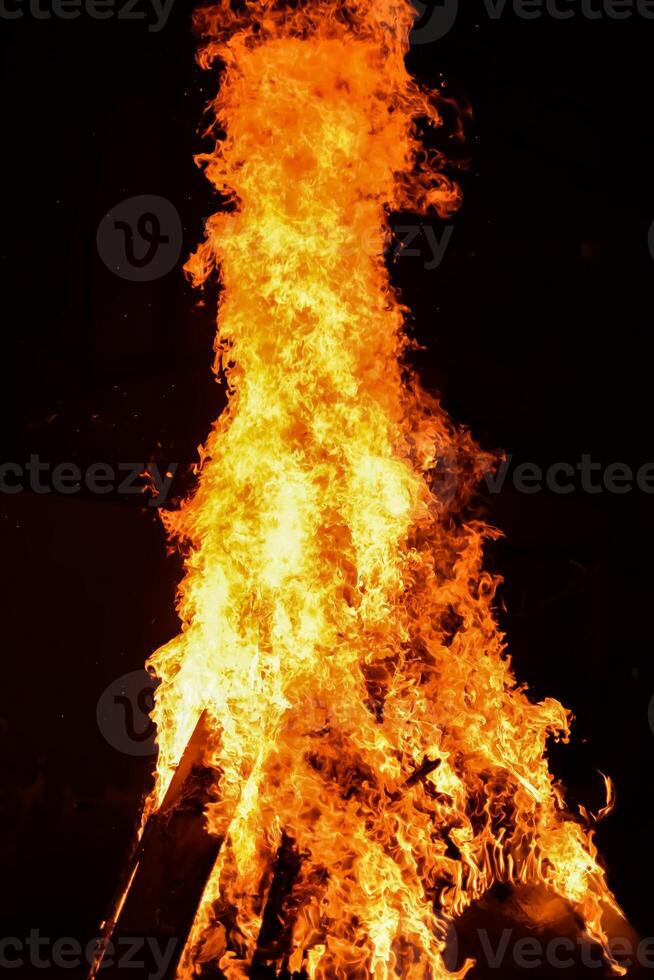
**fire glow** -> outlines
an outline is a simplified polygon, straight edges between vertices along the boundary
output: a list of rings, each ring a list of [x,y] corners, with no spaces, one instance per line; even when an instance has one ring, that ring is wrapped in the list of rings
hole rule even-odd
[[[616,907],[594,847],[591,816],[570,814],[546,761],[548,739],[568,740],[570,717],[555,699],[535,703],[516,680],[492,611],[497,581],[482,568],[483,544],[497,533],[473,516],[470,503],[477,482],[493,463],[450,419],[404,363],[406,311],[390,282],[384,259],[390,240],[388,214],[395,209],[450,214],[458,206],[459,191],[443,174],[439,157],[423,150],[417,126],[440,126],[438,97],[422,90],[404,66],[415,11],[408,0],[314,0],[308,5],[266,0],[238,4],[223,0],[198,13],[204,67],[220,62],[223,77],[214,105],[217,142],[200,160],[210,181],[231,205],[209,219],[206,239],[186,267],[197,285],[218,271],[221,280],[216,367],[226,378],[230,402],[205,443],[194,495],[164,520],[186,559],[178,606],[184,630],[149,661],[160,680],[154,715],[160,747],[156,788],[145,815],[156,812],[201,715],[209,720],[205,763],[216,776],[206,818],[209,832],[222,840],[177,976],[190,979],[212,963],[230,980],[250,974],[278,854],[293,854],[293,878],[280,912],[285,937],[274,970],[315,978],[464,977],[472,963],[451,975],[443,958],[448,926],[496,883],[539,883],[568,904],[609,958],[605,915]],[[459,483],[447,501],[436,491],[443,460],[456,459]]]

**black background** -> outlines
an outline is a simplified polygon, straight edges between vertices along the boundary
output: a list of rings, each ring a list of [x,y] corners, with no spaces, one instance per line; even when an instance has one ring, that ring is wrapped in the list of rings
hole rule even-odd
[[[502,448],[520,462],[577,464],[585,452],[602,464],[654,462],[651,403],[650,284],[654,263],[647,244],[653,214],[651,125],[653,20],[522,20],[509,11],[495,22],[474,2],[444,39],[414,48],[410,65],[428,82],[444,75],[450,93],[471,103],[474,115],[465,149],[472,163],[462,179],[466,198],[442,266],[427,272],[417,255],[393,261],[393,274],[414,314],[413,331],[428,349],[415,357],[426,384],[440,391],[447,409],[489,449]],[[224,402],[211,374],[214,292],[202,308],[179,268],[155,282],[130,283],[107,270],[94,244],[98,224],[110,207],[135,194],[160,194],[172,200],[183,219],[185,256],[201,237],[203,217],[216,207],[210,187],[193,164],[204,105],[217,82],[195,66],[189,4],[176,0],[166,28],[155,34],[141,21],[0,19],[2,58],[2,360],[0,461],[26,462],[32,452],[49,462],[180,462],[174,493],[183,493],[197,448]],[[41,495],[0,495],[0,545],[3,562],[2,612],[0,910],[1,934],[89,937],[102,917],[129,843],[153,760],[123,756],[108,744],[96,725],[97,700],[111,681],[140,667],[151,651],[175,633],[174,594],[180,566],[167,552],[157,513],[139,496]],[[508,481],[499,495],[488,495],[488,517],[507,534],[488,559],[505,577],[501,614],[519,674],[538,696],[555,695],[575,711],[574,744],[553,754],[574,802],[602,803],[601,769],[617,783],[618,805],[597,836],[617,895],[641,935],[652,935],[654,733],[647,720],[654,689],[651,630],[654,583],[654,497],[643,493],[519,494]]]

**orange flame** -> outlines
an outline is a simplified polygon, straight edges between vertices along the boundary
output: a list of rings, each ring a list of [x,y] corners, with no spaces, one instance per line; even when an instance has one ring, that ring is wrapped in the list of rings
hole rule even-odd
[[[273,865],[283,839],[291,841],[300,865],[292,890],[287,968],[317,978],[450,977],[443,958],[447,926],[496,882],[540,882],[575,908],[591,937],[607,945],[601,917],[607,908],[616,909],[587,826],[566,811],[563,792],[547,768],[546,741],[569,738],[569,714],[555,699],[534,703],[515,679],[492,611],[497,581],[482,568],[483,541],[498,534],[470,515],[473,486],[492,461],[454,424],[403,363],[405,313],[384,266],[390,209],[453,211],[459,192],[419,142],[417,125],[439,126],[438,100],[410,78],[404,62],[415,11],[408,0],[312,0],[311,4],[245,0],[236,13],[228,0],[198,13],[204,67],[221,60],[223,81],[213,107],[220,137],[213,151],[200,157],[208,177],[231,206],[209,219],[205,241],[186,267],[197,284],[219,268],[221,281],[216,366],[228,379],[229,405],[206,441],[195,494],[165,521],[188,555],[178,604],[184,631],[150,659],[161,681],[154,714],[160,736],[157,786],[149,809],[157,808],[201,712],[207,711],[215,736],[207,760],[216,772],[216,800],[207,811],[209,829],[225,838],[179,972],[187,977],[212,960],[228,978],[246,977],[256,946]],[[443,464],[455,462],[459,481],[447,500],[437,491]]]

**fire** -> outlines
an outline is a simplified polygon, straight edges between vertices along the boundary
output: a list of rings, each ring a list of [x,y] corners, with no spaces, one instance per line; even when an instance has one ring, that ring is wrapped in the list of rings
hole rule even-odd
[[[229,204],[208,221],[206,239],[186,267],[198,285],[218,269],[221,283],[215,363],[228,385],[229,403],[202,450],[196,491],[165,523],[187,558],[178,604],[184,630],[149,661],[161,681],[154,716],[160,733],[157,784],[148,812],[156,811],[200,715],[205,711],[212,737],[206,760],[215,774],[214,796],[205,813],[209,829],[224,840],[178,974],[189,978],[211,961],[230,979],[250,976],[274,869],[285,856],[294,874],[283,904],[283,947],[275,966],[316,978],[450,977],[443,956],[448,925],[496,882],[539,882],[573,907],[590,937],[608,947],[602,918],[615,904],[596,854],[590,823],[567,812],[562,788],[548,771],[547,740],[568,740],[570,716],[555,699],[536,703],[516,680],[492,611],[497,582],[482,566],[484,541],[497,533],[473,516],[470,503],[476,482],[492,461],[452,422],[404,364],[406,311],[391,285],[384,260],[391,209],[437,210],[445,216],[458,206],[459,192],[419,141],[418,126],[440,125],[438,98],[422,90],[404,66],[414,11],[409,0],[312,0],[311,4],[222,0],[198,13],[204,67],[220,61],[223,79],[214,105],[217,143],[201,160],[209,179]],[[443,462],[456,461],[457,484],[446,496],[440,491]]]

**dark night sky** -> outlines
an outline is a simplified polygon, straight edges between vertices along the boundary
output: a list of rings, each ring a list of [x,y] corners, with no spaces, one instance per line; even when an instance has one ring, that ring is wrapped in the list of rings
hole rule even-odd
[[[488,449],[502,448],[520,462],[577,464],[585,453],[604,466],[654,462],[651,401],[650,286],[654,265],[647,234],[654,217],[652,118],[654,21],[521,20],[510,12],[493,22],[473,0],[446,38],[414,48],[410,64],[428,82],[444,74],[450,93],[472,105],[466,150],[471,165],[461,176],[466,199],[441,266],[425,271],[424,256],[403,256],[392,272],[415,316],[414,331],[426,348],[415,358],[426,384],[440,391],[446,406]],[[0,268],[4,314],[0,430],[0,461],[26,462],[33,452],[49,463],[179,462],[175,494],[188,487],[187,471],[224,397],[210,374],[214,293],[202,308],[179,268],[152,282],[130,282],[109,272],[96,251],[96,229],[109,207],[136,194],[163,195],[182,216],[184,256],[201,237],[203,217],[215,207],[209,186],[193,163],[204,104],[216,83],[194,64],[189,4],[175,0],[169,22],[156,34],[142,21],[0,19],[3,125]],[[104,740],[95,720],[98,699],[111,680],[141,667],[147,655],[176,631],[173,598],[180,565],[167,554],[157,514],[140,495],[38,494],[0,495],[0,547],[4,562],[2,605],[4,682],[0,691],[1,935],[22,935],[31,927],[53,936],[91,936],[114,886],[147,783],[151,759],[122,756]],[[500,495],[488,495],[489,518],[507,533],[488,560],[505,578],[502,616],[520,677],[540,696],[556,695],[576,712],[575,743],[554,756],[574,800],[601,801],[601,769],[616,780],[619,807],[598,832],[615,890],[640,934],[652,935],[654,733],[647,722],[654,686],[649,618],[654,588],[654,494],[517,493],[509,480]]]

